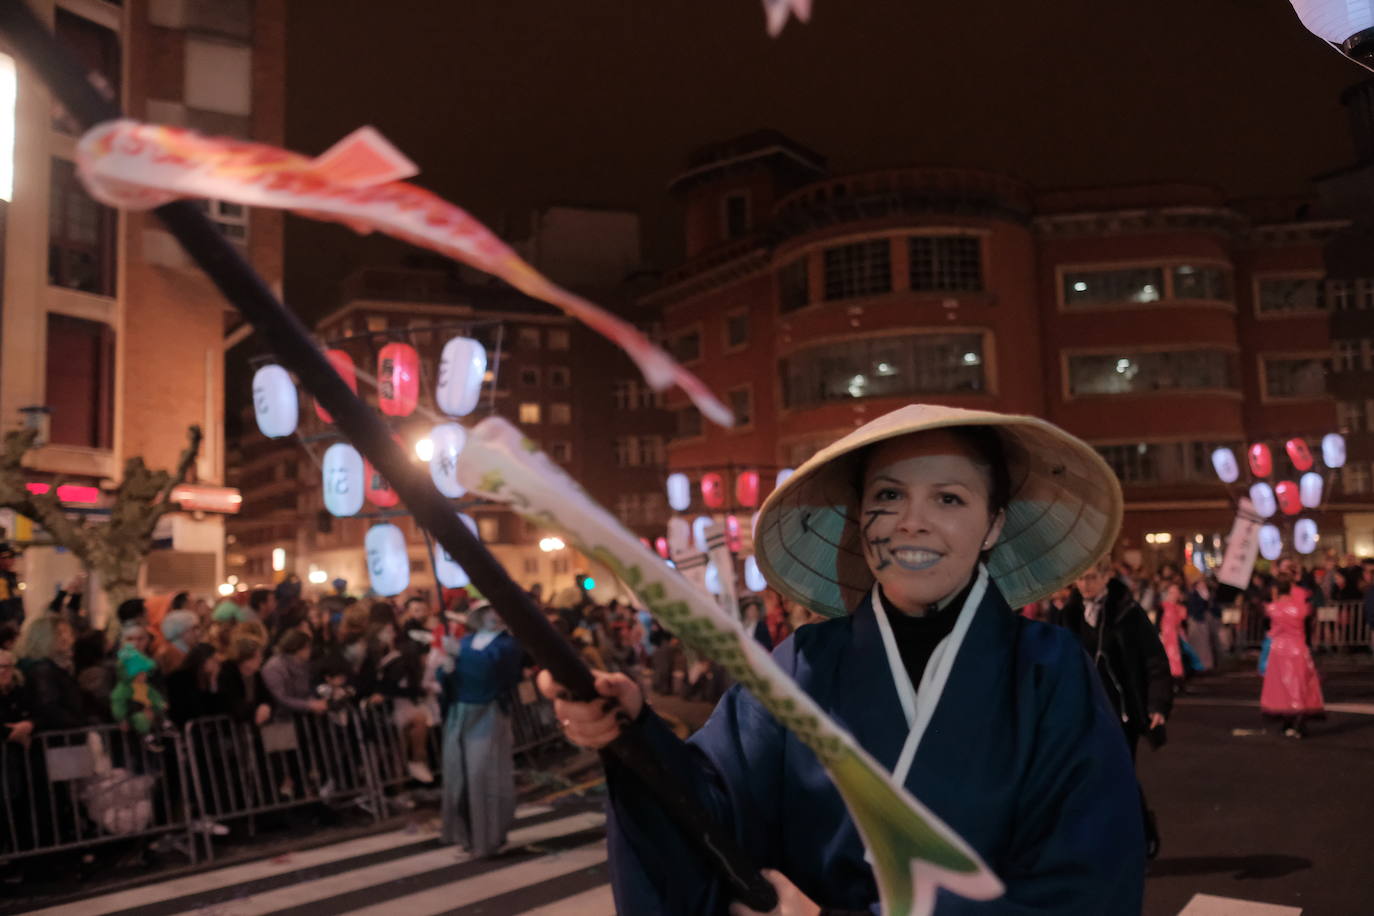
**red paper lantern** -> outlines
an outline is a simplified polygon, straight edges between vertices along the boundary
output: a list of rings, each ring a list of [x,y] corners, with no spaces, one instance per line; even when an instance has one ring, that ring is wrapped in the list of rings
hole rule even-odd
[[[758,504],[760,479],[757,471],[750,470],[743,472],[737,476],[735,489],[737,502],[743,506],[752,508]]]
[[[381,347],[378,358],[378,399],[381,412],[391,416],[408,416],[413,412],[418,402],[419,390],[419,356],[414,347],[402,342],[393,342]]]
[[[1276,485],[1275,491],[1279,507],[1285,515],[1296,515],[1303,509],[1300,497],[1300,490],[1297,483],[1290,481],[1282,481]]]
[[[703,475],[700,486],[703,499],[706,506],[713,509],[722,507],[725,500],[725,488],[723,478],[719,473],[712,472]]]
[[[357,393],[357,382],[355,365],[350,354],[345,351],[337,349],[327,349],[324,355],[337,373],[355,394]],[[332,423],[332,416],[317,402],[315,406],[317,415],[324,423]]]
[[[729,550],[738,553],[741,549],[741,528],[739,520],[735,515],[728,515],[725,524],[727,546]]]
[[[391,508],[397,505],[399,501],[398,495],[387,481],[373,466],[370,462],[365,460],[364,464],[365,484],[365,492],[367,500],[379,508]]]
[[[670,548],[666,537],[661,536],[656,538],[654,546],[658,554],[664,559],[669,559],[670,555]]]
[[[1271,451],[1265,443],[1254,443],[1248,451],[1249,468],[1256,477],[1268,477],[1272,472],[1273,467]]]
[[[1292,463],[1298,471],[1303,472],[1310,470],[1313,466],[1314,460],[1307,443],[1302,438],[1294,438],[1286,441],[1285,448]]]

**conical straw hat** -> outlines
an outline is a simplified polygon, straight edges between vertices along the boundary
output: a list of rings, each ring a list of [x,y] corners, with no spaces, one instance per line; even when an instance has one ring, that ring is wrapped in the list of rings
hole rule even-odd
[[[916,432],[951,427],[990,427],[999,434],[1008,465],[1010,496],[1003,533],[988,555],[989,573],[1013,608],[1044,598],[1069,583],[1112,548],[1121,522],[1124,503],[1117,477],[1096,451],[1082,441],[1039,418],[916,403],[879,417],[818,452],[768,497],[761,509],[754,538],[757,564],[770,585],[782,594],[828,617],[848,614],[871,589],[873,582],[858,539],[859,477],[863,451],[877,443]]]

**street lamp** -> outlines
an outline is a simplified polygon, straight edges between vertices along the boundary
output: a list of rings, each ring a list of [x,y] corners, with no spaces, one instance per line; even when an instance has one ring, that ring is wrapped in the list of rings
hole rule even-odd
[[[564,549],[567,546],[561,538],[554,536],[542,538],[539,542],[539,548],[544,552],[552,552]]]
[[[428,462],[433,458],[434,452],[434,448],[433,441],[429,438],[422,438],[415,443],[414,451],[417,459],[423,462]]]

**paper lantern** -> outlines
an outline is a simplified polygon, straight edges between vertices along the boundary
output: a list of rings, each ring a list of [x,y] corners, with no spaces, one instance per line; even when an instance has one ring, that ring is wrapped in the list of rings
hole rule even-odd
[[[713,595],[718,596],[722,593],[721,579],[719,571],[714,562],[709,562],[706,567],[704,574],[704,582],[706,589]]]
[[[1251,500],[1257,514],[1262,518],[1269,518],[1277,512],[1277,501],[1273,488],[1267,483],[1261,482],[1252,485],[1249,492]]]
[[[1311,554],[1316,548],[1319,537],[1316,523],[1313,519],[1304,518],[1298,520],[1294,526],[1294,546],[1300,554]]]
[[[1292,481],[1281,481],[1275,488],[1276,499],[1280,509],[1285,515],[1297,515],[1302,508],[1299,492],[1298,484]]]
[[[751,508],[757,506],[759,497],[760,481],[758,471],[748,470],[737,475],[735,487],[736,501],[742,506]]]
[[[252,391],[256,422],[263,435],[268,438],[281,438],[291,435],[297,428],[299,407],[296,387],[289,373],[281,365],[270,364],[259,368],[253,376]]]
[[[1374,7],[1364,0],[1292,0],[1292,4],[1302,24],[1315,35],[1337,45],[1343,45],[1359,33],[1374,28]]]
[[[786,468],[778,471],[776,478],[775,487],[781,487],[790,477],[794,473],[794,469],[790,468]]]
[[[669,475],[667,479],[667,493],[669,505],[673,510],[681,512],[687,510],[691,503],[691,487],[690,482],[686,474],[680,472],[676,472]]]
[[[744,580],[747,589],[753,592],[763,592],[767,587],[767,583],[760,570],[755,556],[751,555],[744,560]]]
[[[442,545],[435,541],[433,545],[433,560],[436,577],[443,588],[450,589],[464,588],[470,584],[470,579],[460,564],[459,565]],[[478,528],[476,522],[469,515],[459,513],[459,518],[474,536],[478,536]]]
[[[691,527],[686,519],[679,517],[672,517],[667,524],[667,541],[670,547],[671,555],[675,556],[680,555],[690,549],[691,539]]]
[[[1281,533],[1277,527],[1271,524],[1267,524],[1261,527],[1259,534],[1259,552],[1266,560],[1275,561],[1281,556],[1283,545]]]
[[[1336,433],[1330,433],[1323,437],[1321,446],[1323,461],[1328,468],[1337,469],[1343,467],[1346,461],[1346,444],[1343,436]]]
[[[667,538],[660,536],[654,540],[654,548],[658,555],[664,559],[670,559],[670,550]]]
[[[327,349],[324,354],[326,358],[340,377],[356,395],[357,387],[356,369],[352,357],[345,351],[337,349]],[[331,415],[317,402],[315,408],[318,417],[325,423],[333,423]]]
[[[391,508],[397,505],[399,501],[399,497],[386,479],[371,465],[370,461],[364,460],[364,474],[365,494],[368,501],[380,508]]]
[[[382,347],[378,355],[378,368],[377,379],[379,407],[384,414],[391,416],[409,416],[414,410],[418,402],[419,388],[419,355],[413,346],[402,342],[392,342]]]
[[[728,549],[733,552],[739,552],[741,548],[741,529],[739,519],[734,515],[730,515],[726,517],[725,525],[727,544]]]
[[[464,337],[454,337],[446,343],[442,352],[436,395],[436,402],[440,410],[451,416],[466,416],[474,410],[480,398],[481,389],[487,369],[487,357],[485,348],[479,341]]]
[[[713,519],[707,516],[698,516],[693,522],[691,528],[692,532],[693,544],[698,551],[705,553],[708,549],[706,528],[713,523]]]
[[[702,476],[700,485],[703,501],[708,508],[717,509],[723,506],[725,498],[725,488],[722,474],[711,472]]]
[[[429,465],[432,480],[438,490],[446,497],[457,498],[464,496],[467,491],[457,479],[457,470],[458,460],[466,442],[466,430],[461,425],[453,423],[444,423],[434,426],[429,436],[433,449]]]
[[[1305,440],[1298,438],[1291,438],[1285,444],[1285,449],[1294,467],[1299,471],[1309,471],[1313,465],[1313,456]]]
[[[1267,444],[1257,443],[1251,446],[1248,453],[1249,466],[1253,474],[1258,477],[1266,477],[1271,474],[1273,466],[1271,453]]]
[[[385,597],[397,596],[406,589],[409,583],[410,564],[404,535],[398,526],[387,523],[371,526],[365,537],[365,551],[372,590]]]
[[[1300,501],[1302,506],[1306,508],[1318,508],[1322,502],[1324,483],[1322,476],[1315,472],[1308,472],[1301,477],[1299,484]]]
[[[1213,465],[1219,479],[1225,483],[1233,483],[1239,478],[1239,468],[1233,451],[1229,448],[1222,447],[1214,450],[1211,457]]]
[[[366,473],[362,457],[352,445],[345,443],[335,443],[325,451],[322,462],[322,485],[324,505],[331,515],[338,517],[347,517],[355,515],[362,509],[364,501]]]

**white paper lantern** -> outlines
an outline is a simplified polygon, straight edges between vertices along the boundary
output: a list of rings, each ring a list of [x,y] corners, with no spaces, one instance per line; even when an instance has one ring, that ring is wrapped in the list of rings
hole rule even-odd
[[[744,560],[744,578],[747,589],[753,592],[763,592],[767,587],[767,583],[758,566],[756,557],[751,555]]]
[[[1322,502],[1324,483],[1322,476],[1315,472],[1308,472],[1301,477],[1299,483],[1300,502],[1304,508],[1318,508]]]
[[[1330,433],[1323,437],[1321,446],[1323,461],[1327,467],[1334,469],[1342,468],[1346,461],[1346,442],[1342,435],[1335,433]]]
[[[1233,451],[1229,448],[1222,447],[1214,450],[1211,457],[1214,468],[1220,480],[1228,484],[1236,481],[1239,476],[1239,467]]]
[[[720,574],[714,562],[707,564],[704,575],[704,583],[707,590],[710,594],[719,596],[722,590]]]
[[[795,469],[791,468],[786,468],[778,471],[776,478],[775,488],[780,488],[793,474]]]
[[[667,482],[667,494],[670,507],[676,511],[686,511],[691,504],[691,484],[686,474],[679,472],[668,475]]]
[[[1292,4],[1302,24],[1317,36],[1335,44],[1342,44],[1357,33],[1374,28],[1374,6],[1367,0],[1292,0]]]
[[[355,515],[362,509],[365,496],[365,475],[363,459],[354,447],[346,443],[335,443],[326,450],[322,463],[322,484],[324,505],[331,515],[338,517],[347,517]]]
[[[1261,527],[1259,534],[1259,552],[1266,560],[1275,561],[1280,557],[1283,547],[1282,537],[1278,528],[1270,523]]]
[[[255,417],[260,431],[268,438],[280,438],[291,435],[297,427],[299,410],[297,389],[288,372],[281,365],[269,364],[258,369],[253,378],[252,389]]]
[[[487,358],[485,348],[478,340],[462,337],[455,337],[447,342],[442,352],[436,396],[436,403],[443,412],[452,416],[466,416],[474,410],[480,397],[481,388],[487,369]]]
[[[1319,537],[1316,523],[1313,519],[1304,518],[1298,520],[1294,526],[1294,546],[1299,553],[1306,555],[1312,553],[1316,548]]]
[[[1277,512],[1277,500],[1272,486],[1264,482],[1260,482],[1251,486],[1249,493],[1253,505],[1257,514],[1262,518],[1269,518]]]
[[[437,489],[446,497],[455,498],[464,496],[467,491],[457,479],[457,469],[458,459],[466,443],[466,430],[461,425],[453,423],[438,424],[432,429],[429,437],[433,450],[429,463],[431,477]]]
[[[703,515],[696,518],[692,523],[692,530],[693,544],[697,550],[704,553],[708,551],[706,528],[712,524],[713,520],[708,516]]]
[[[406,589],[409,583],[410,564],[404,534],[397,526],[387,523],[371,526],[365,537],[365,551],[372,590],[385,597],[397,596]]]
[[[433,546],[433,558],[436,575],[441,586],[448,589],[464,588],[470,583],[470,579],[464,569],[453,558],[444,547],[436,541]],[[478,537],[478,530],[476,522],[469,516],[464,514],[458,516],[474,535]]]
[[[691,526],[684,518],[678,517],[669,518],[667,526],[667,538],[670,550],[670,556],[676,556],[680,555],[688,550],[691,542]]]

